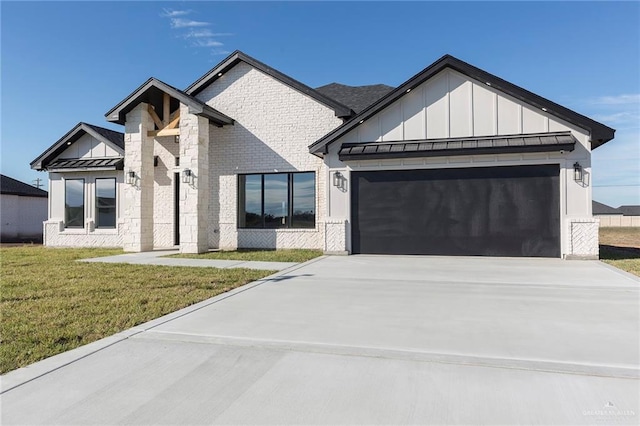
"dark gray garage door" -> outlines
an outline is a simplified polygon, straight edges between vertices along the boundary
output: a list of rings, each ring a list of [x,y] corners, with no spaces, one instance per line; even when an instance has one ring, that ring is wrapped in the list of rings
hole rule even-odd
[[[351,174],[352,228],[352,249],[353,253],[514,256],[560,257],[559,165],[538,166],[486,167],[455,169],[355,172]]]

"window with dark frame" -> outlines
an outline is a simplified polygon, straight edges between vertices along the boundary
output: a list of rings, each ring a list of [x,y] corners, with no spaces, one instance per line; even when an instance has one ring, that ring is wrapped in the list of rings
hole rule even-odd
[[[315,186],[315,172],[293,172],[291,173],[250,174],[238,175],[238,209],[239,213],[238,228],[270,229],[285,228],[315,228],[316,191]]]
[[[84,179],[65,179],[65,228],[84,228]]]
[[[95,216],[96,222],[96,228],[116,228],[116,178],[95,178],[95,204],[96,212]]]

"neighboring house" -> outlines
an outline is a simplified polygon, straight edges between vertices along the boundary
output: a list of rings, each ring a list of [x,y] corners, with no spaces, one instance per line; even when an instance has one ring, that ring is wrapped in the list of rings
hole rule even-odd
[[[598,257],[597,220],[592,217],[590,175],[591,151],[614,138],[614,130],[448,55],[446,55],[396,88],[383,85],[352,87],[334,83],[313,89],[239,51],[234,53],[182,91],[152,77],[106,113],[107,120],[124,126],[124,135],[81,123],[30,164],[34,169],[50,171],[52,207],[44,228],[46,245],[117,245],[131,252],[178,245],[181,252],[202,252],[212,248],[317,248],[329,253],[370,253],[561,257]]]
[[[48,192],[4,175],[0,175],[0,242],[42,242],[43,236],[43,221],[47,219],[47,202]]]
[[[593,216],[599,219],[600,227],[635,227],[640,226],[640,206],[622,206],[615,208],[609,206],[595,201],[593,201]]]

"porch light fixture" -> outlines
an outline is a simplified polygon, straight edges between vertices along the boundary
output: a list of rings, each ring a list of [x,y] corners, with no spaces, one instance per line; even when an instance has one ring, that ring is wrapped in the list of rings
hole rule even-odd
[[[582,182],[583,180],[583,169],[581,165],[577,162],[575,162],[573,166],[574,170],[574,181],[578,182]]]
[[[343,177],[341,173],[342,172],[336,171],[333,176],[333,185],[337,187],[341,187],[342,185],[342,181]]]
[[[179,143],[180,141],[180,137],[179,135],[175,135],[174,138],[174,143]]]
[[[184,169],[182,173],[182,183],[190,184],[192,180],[193,175],[191,170],[189,169]]]
[[[134,171],[133,170],[129,170],[126,175],[126,183],[130,185],[134,185],[136,180],[136,175]]]

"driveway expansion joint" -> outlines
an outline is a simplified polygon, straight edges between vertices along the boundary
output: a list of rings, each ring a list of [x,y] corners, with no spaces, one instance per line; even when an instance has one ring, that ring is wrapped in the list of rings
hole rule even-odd
[[[328,343],[251,338],[153,330],[149,330],[129,337],[135,340],[144,340],[167,341],[202,344],[224,345],[256,348],[269,350],[302,352],[332,355],[387,359],[420,362],[425,362],[468,366],[531,371],[623,379],[640,379],[640,369],[636,366],[609,365],[563,362],[549,360],[495,357],[455,353],[422,351],[410,348],[388,348],[361,346],[353,346]]]

